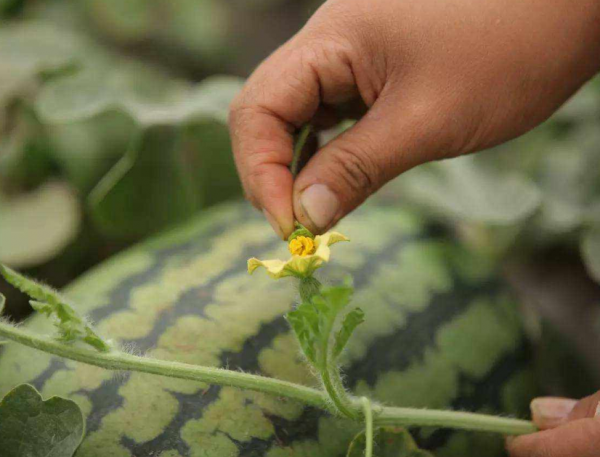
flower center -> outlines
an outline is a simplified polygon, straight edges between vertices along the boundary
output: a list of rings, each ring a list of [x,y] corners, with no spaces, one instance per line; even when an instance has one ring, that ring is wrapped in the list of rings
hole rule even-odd
[[[291,240],[289,244],[289,250],[293,256],[294,255],[305,256],[313,254],[315,251],[315,247],[313,239],[308,237],[303,236],[299,236]]]

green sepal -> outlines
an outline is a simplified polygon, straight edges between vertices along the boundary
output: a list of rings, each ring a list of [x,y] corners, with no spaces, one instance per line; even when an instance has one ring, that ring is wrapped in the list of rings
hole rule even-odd
[[[290,242],[296,238],[300,236],[308,237],[309,238],[313,239],[316,237],[307,228],[298,222],[295,222],[295,226],[296,230],[288,237],[288,242]]]
[[[80,317],[73,307],[67,303],[65,299],[57,292],[48,287],[38,283],[1,264],[0,265],[0,274],[12,285],[34,300],[29,301],[35,310],[48,316],[56,319],[55,324],[59,332],[59,340],[70,342],[81,341],[93,347],[101,352],[107,352],[111,349],[108,343],[101,338],[82,317]]]
[[[405,428],[385,427],[374,429],[374,448],[377,453],[377,457],[435,457],[429,452],[418,448],[414,440],[408,431]],[[355,436],[351,443],[346,457],[363,457],[365,448],[366,440],[365,432],[364,431]]]
[[[312,299],[312,297],[319,294],[321,289],[321,283],[317,279],[312,276],[300,278],[299,288],[299,292],[302,302],[310,302]]]

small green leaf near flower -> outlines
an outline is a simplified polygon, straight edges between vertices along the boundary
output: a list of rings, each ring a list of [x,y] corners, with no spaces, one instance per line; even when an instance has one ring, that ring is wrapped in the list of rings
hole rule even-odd
[[[352,333],[364,319],[364,313],[359,309],[355,309],[347,314],[338,333],[333,338],[333,349],[331,353],[332,359],[330,360],[329,350],[337,318],[349,303],[353,290],[350,285],[332,287],[325,287],[309,301],[305,301],[294,310],[287,315],[287,319],[297,337],[303,352],[312,364],[319,370],[323,370],[339,356],[347,343]]]
[[[358,326],[365,322],[363,309],[357,308],[347,314],[342,324],[341,328],[336,335],[335,339],[335,343],[333,351],[333,357],[337,359],[341,354],[348,342],[351,336]]]
[[[0,402],[0,448],[2,457],[72,457],[82,440],[84,433],[84,421],[82,413],[77,404],[70,400],[58,397],[53,397],[44,401],[36,389],[30,385],[24,384],[17,387],[7,394]]]

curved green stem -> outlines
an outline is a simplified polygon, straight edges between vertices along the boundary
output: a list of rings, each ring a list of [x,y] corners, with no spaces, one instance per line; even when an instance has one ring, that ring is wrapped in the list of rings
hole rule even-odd
[[[324,369],[321,374],[323,385],[335,407],[341,415],[353,420],[359,420],[360,415],[351,398],[346,393],[344,389],[343,384],[339,376],[339,372],[334,369]]]
[[[89,349],[66,344],[46,337],[35,335],[6,323],[0,321],[0,336],[34,349],[58,356],[111,370],[124,370],[148,373],[168,377],[209,383],[246,389],[289,398],[323,409],[328,409],[329,399],[325,392],[281,380],[217,368],[199,366],[136,356],[120,352],[111,352],[103,353]],[[537,430],[533,424],[528,421],[471,413],[449,411],[386,407],[377,407],[377,413],[374,419],[374,425],[383,426],[433,426],[516,435],[531,433]],[[360,420],[362,405],[360,400],[347,397],[354,415]]]
[[[310,134],[311,130],[311,126],[308,124],[301,129],[295,144],[291,166],[290,165],[290,170],[294,179],[296,178],[300,170],[300,161],[303,149]]]
[[[169,377],[235,387],[291,398],[323,409],[327,408],[328,402],[326,394],[317,390],[285,381],[219,368],[201,366],[137,356],[118,351],[104,353],[82,347],[67,344],[45,337],[35,335],[0,321],[0,335],[6,338],[41,351],[62,357],[111,370],[122,370],[142,372]]]
[[[373,429],[373,419],[372,408],[370,400],[366,397],[362,397],[361,402],[363,406],[363,411],[366,429],[365,434],[366,442],[365,457],[372,457],[373,453],[373,442],[374,438]]]

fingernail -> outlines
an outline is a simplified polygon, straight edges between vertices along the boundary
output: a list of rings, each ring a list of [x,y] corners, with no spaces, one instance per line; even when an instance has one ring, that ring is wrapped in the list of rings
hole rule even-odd
[[[594,417],[596,418],[600,418],[600,402],[598,402],[598,404],[596,408],[595,415]]]
[[[532,401],[531,408],[534,422],[542,429],[553,428],[564,423],[577,403],[576,400],[562,398],[548,397],[543,398],[539,398]]]
[[[278,236],[282,239],[284,238],[283,232],[281,228],[274,217],[265,209],[263,209],[263,212],[264,216],[272,227]]]
[[[337,197],[326,185],[320,184],[314,184],[306,189],[302,194],[300,199],[300,203],[305,214],[310,220],[316,228],[325,229],[332,223],[340,207],[340,203]]]

